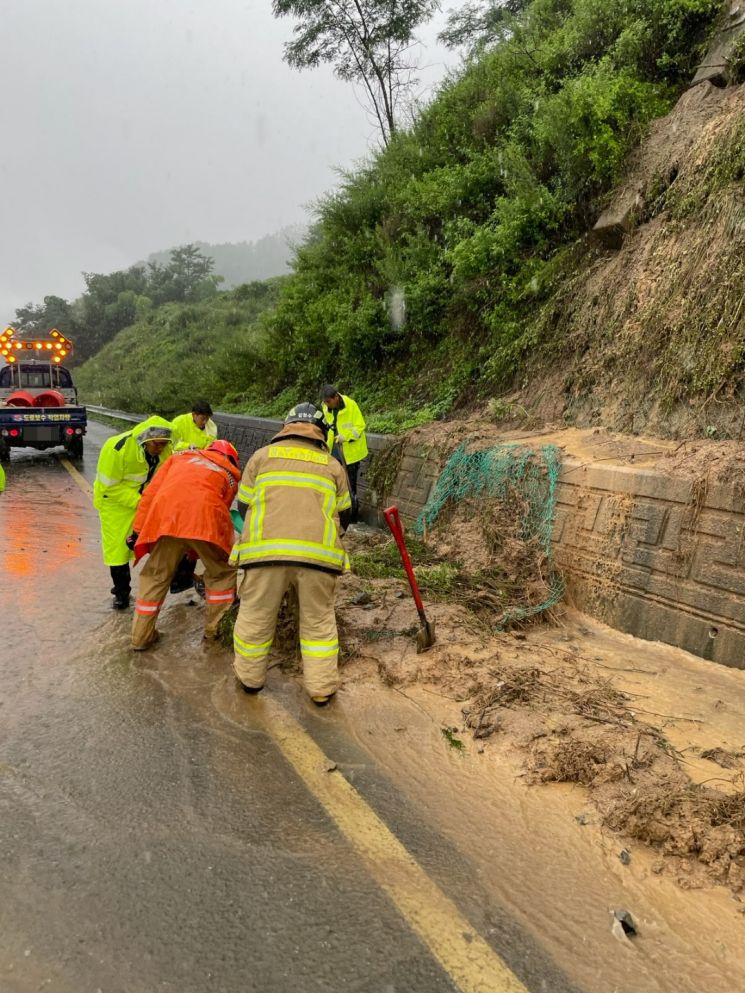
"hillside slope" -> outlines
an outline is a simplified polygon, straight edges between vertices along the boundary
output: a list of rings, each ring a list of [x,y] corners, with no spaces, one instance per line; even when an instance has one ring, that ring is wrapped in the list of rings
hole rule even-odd
[[[745,86],[717,89],[706,82],[685,93],[671,113],[654,124],[650,135],[635,155],[627,178],[614,197],[620,211],[633,198],[637,204],[635,229],[626,236],[619,251],[604,250],[588,239],[567,255],[555,289],[526,335],[542,345],[529,363],[528,383],[494,408],[513,419],[531,415],[534,421],[559,420],[584,426],[600,423],[612,429],[677,437],[743,437],[743,357],[745,330]]]
[[[240,404],[264,361],[258,350],[261,332],[257,325],[258,316],[275,304],[282,281],[281,277],[274,280],[251,283],[194,304],[164,304],[133,325],[125,329],[75,372],[82,400],[132,412],[156,413],[169,417],[189,409],[193,399],[206,398],[217,408],[228,409],[233,404]]]

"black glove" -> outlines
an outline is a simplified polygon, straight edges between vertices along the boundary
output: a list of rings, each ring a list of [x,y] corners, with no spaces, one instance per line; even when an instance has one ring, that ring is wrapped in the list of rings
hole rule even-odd
[[[135,532],[132,532],[126,540],[125,545],[132,551],[134,551],[139,535]]]

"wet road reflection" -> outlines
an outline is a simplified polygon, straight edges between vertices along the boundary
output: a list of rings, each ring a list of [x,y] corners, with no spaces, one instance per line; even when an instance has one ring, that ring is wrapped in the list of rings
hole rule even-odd
[[[88,498],[56,457],[14,455],[0,507],[0,599],[5,617],[0,682],[0,990],[19,993],[41,990],[100,993],[353,991],[357,993],[445,993],[457,988],[374,882],[363,863],[254,718],[250,702],[233,691],[226,653],[201,643],[201,607],[184,594],[169,605],[162,647],[144,656],[133,656],[128,647],[130,616],[111,611],[108,574],[99,557],[97,519]],[[513,933],[510,940],[534,989],[569,990],[531,945]],[[94,442],[108,432],[93,427],[83,471],[90,482],[95,464]],[[291,706],[305,705],[288,690]]]

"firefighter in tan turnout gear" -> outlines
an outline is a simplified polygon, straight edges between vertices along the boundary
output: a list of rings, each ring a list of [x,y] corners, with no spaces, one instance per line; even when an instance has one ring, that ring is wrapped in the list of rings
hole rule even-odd
[[[336,584],[348,561],[340,539],[351,513],[351,500],[344,468],[328,451],[323,413],[312,404],[304,403],[292,408],[281,431],[248,461],[239,490],[238,507],[245,520],[240,540],[235,544],[230,561],[239,568],[237,592],[241,602],[234,632],[234,671],[246,692],[258,692],[264,685],[268,657],[283,596],[290,585],[296,587],[299,604],[299,632],[305,690],[317,705],[326,704],[338,688],[338,638],[334,607]]]

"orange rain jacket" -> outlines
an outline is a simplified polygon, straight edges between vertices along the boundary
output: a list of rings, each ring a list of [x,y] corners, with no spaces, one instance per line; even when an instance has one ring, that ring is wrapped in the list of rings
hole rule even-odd
[[[133,531],[139,535],[134,551],[137,560],[149,552],[161,537],[166,536],[210,542],[222,549],[227,557],[231,551],[234,539],[234,529],[229,509],[238,491],[241,471],[219,452],[187,450],[173,454],[162,466],[144,492],[134,520]]]

